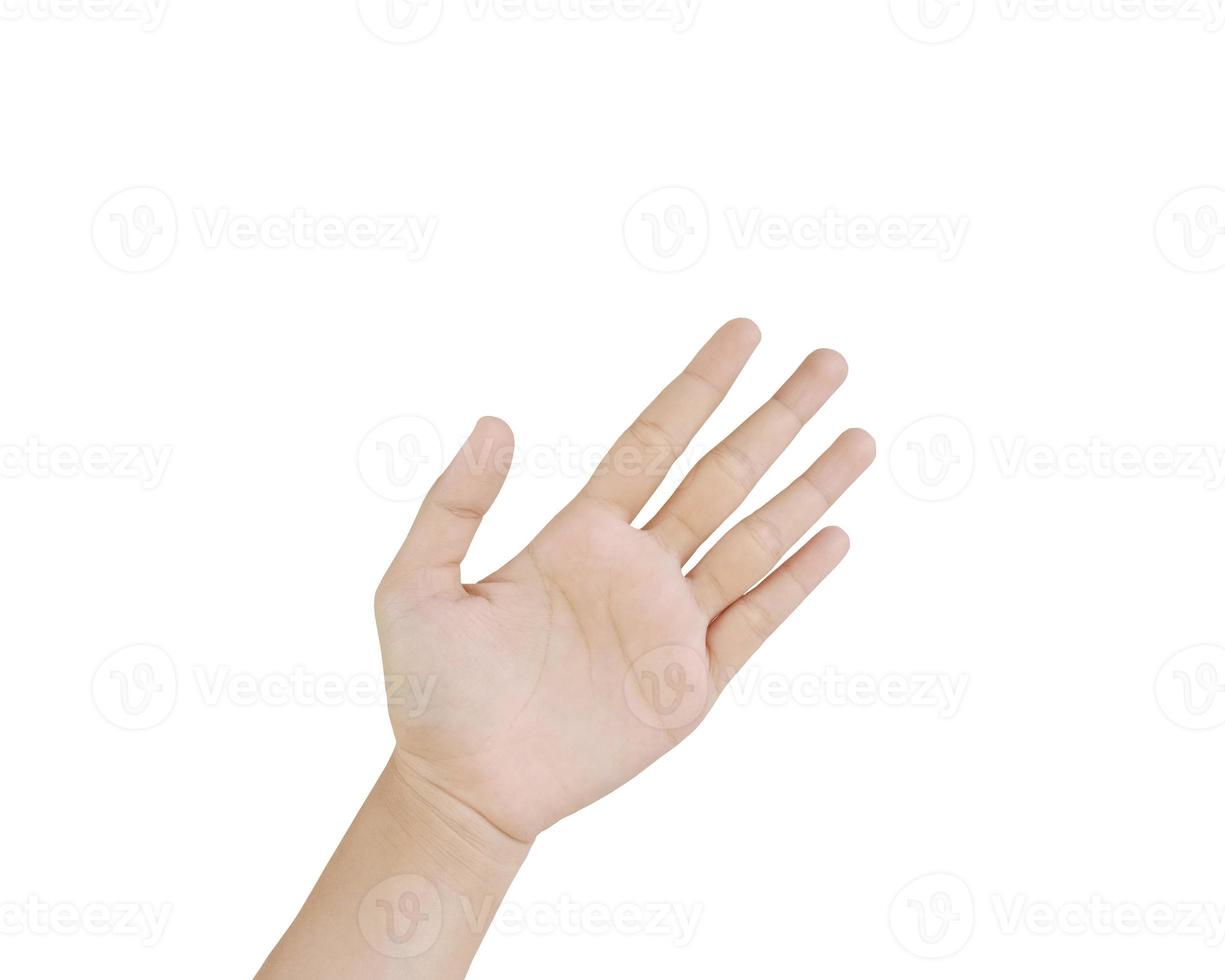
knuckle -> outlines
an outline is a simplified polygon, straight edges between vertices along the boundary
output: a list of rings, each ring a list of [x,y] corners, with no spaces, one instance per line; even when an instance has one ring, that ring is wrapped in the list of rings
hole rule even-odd
[[[630,427],[630,435],[637,442],[646,448],[660,448],[671,449],[674,443],[669,433],[660,425],[645,416],[639,416]]]
[[[752,596],[746,596],[741,601],[741,619],[748,631],[758,642],[764,642],[772,633],[774,628],[772,618]]]
[[[436,504],[439,508],[452,517],[462,521],[480,521],[485,514],[482,510],[453,501],[437,501]]]
[[[750,538],[767,557],[776,561],[786,550],[786,543],[780,530],[773,522],[759,514],[755,514],[745,519],[743,527]]]
[[[759,475],[756,466],[750,456],[742,450],[727,443],[722,443],[712,449],[708,457],[709,461],[729,478],[742,492],[747,493],[756,483]]]

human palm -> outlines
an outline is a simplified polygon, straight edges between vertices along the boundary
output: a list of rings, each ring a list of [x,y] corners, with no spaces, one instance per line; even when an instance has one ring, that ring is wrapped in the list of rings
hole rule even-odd
[[[502,569],[476,585],[462,585],[458,566],[505,478],[514,439],[504,422],[482,418],[464,448],[428,494],[405,543],[380,586],[376,608],[387,675],[431,681],[429,704],[420,713],[392,703],[398,767],[456,797],[511,837],[524,841],[627,781],[696,729],[724,684],[777,626],[844,556],[849,542],[841,531],[827,527],[779,566],[782,557],[871,462],[875,445],[862,430],[850,430],[786,490],[731,529],[687,575],[683,570],[700,545],[737,509],[759,478],[846,376],[845,362],[831,350],[813,353],[778,393],[697,465],[655,517],[640,528],[631,524],[676,459],[728,390],[760,338],[755,325],[739,319],[725,325],[616,443],[583,492]]]

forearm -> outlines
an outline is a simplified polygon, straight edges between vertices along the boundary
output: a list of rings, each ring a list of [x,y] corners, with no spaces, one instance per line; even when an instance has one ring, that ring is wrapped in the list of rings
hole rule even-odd
[[[507,837],[468,807],[396,766],[392,757],[290,929],[270,955],[257,980],[293,980],[398,977],[428,977],[432,980],[458,980],[463,977],[493,916],[530,846]]]

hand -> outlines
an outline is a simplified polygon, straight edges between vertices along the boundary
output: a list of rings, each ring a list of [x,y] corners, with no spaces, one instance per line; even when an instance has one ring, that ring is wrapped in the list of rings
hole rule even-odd
[[[427,709],[419,716],[391,707],[397,747],[392,765],[408,781],[430,785],[477,812],[502,833],[526,843],[550,825],[608,793],[651,764],[696,728],[729,678],[848,552],[848,538],[835,527],[821,531],[778,568],[779,561],[874,459],[874,442],[863,430],[849,430],[786,490],[728,531],[687,575],[684,569],[699,547],[733,514],[762,475],[847,376],[845,360],[831,350],[813,352],[775,395],[697,465],[656,515],[641,528],[632,524],[670,467],[726,394],[761,338],[757,327],[745,319],[726,324],[620,438],[583,491],[514,559],[479,584],[462,585],[459,565],[505,480],[514,440],[506,423],[486,417],[425,498],[410,533],[377,591],[376,610],[385,668],[389,677],[424,676],[435,682]]]
[[[730,677],[845,555],[849,543],[841,531],[827,527],[779,566],[778,562],[871,462],[875,447],[866,432],[849,430],[791,486],[727,533],[686,576],[684,569],[699,548],[741,504],[755,483],[846,376],[845,362],[831,350],[813,353],[770,401],[699,463],[655,516],[641,529],[631,525],[675,460],[724,396],[760,339],[755,325],[741,319],[727,324],[617,442],[584,490],[515,559],[477,585],[461,585],[460,564],[510,468],[513,440],[504,422],[485,418],[427,496],[404,545],[377,591],[376,610],[387,676],[430,681],[428,702],[420,715],[390,700],[397,748],[295,921],[260,970],[261,980],[408,976],[460,980],[490,922],[472,909],[496,909],[539,831],[609,792],[669,750],[696,727]]]

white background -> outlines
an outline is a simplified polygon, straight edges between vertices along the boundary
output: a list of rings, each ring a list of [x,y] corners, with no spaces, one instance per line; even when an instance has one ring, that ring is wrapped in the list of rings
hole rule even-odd
[[[1221,606],[1225,201],[1222,2],[1100,6],[993,0],[920,10],[918,2],[622,4],[542,0],[527,13],[449,0],[437,25],[427,2],[398,34],[379,3],[79,1],[5,0],[0,26],[3,381],[0,391],[4,782],[0,970],[8,977],[212,978],[251,975],[298,908],[391,748],[384,712],[361,694],[379,669],[371,594],[414,512],[417,495],[481,413],[505,416],[527,454],[480,535],[467,574],[479,578],[517,550],[584,481],[569,451],[606,445],[721,321],[751,315],[766,336],[741,383],[697,442],[709,448],[817,346],[840,349],[852,377],[752,498],[764,501],[850,424],[878,436],[879,462],[831,516],[853,539],[849,560],[776,637],[697,735],[633,783],[541,837],[508,900],[544,926],[494,925],[473,977],[1220,977],[1225,861],[1220,846],[1225,650]],[[570,928],[569,903],[587,916],[673,908],[661,930]],[[345,679],[352,696],[281,695],[277,680]],[[121,925],[130,902],[169,912],[160,936]],[[290,228],[295,218],[347,221],[333,248]],[[950,711],[922,696],[931,678],[968,688]],[[152,699],[134,715],[115,699],[121,676]],[[1097,896],[1116,917],[1104,928],[1076,915]],[[161,474],[125,462],[132,451],[171,455]],[[926,226],[964,229],[958,248],[929,235]],[[678,909],[699,921],[693,937],[677,938]],[[58,927],[42,922],[29,901],[58,907]],[[855,704],[829,678],[855,678]]]

